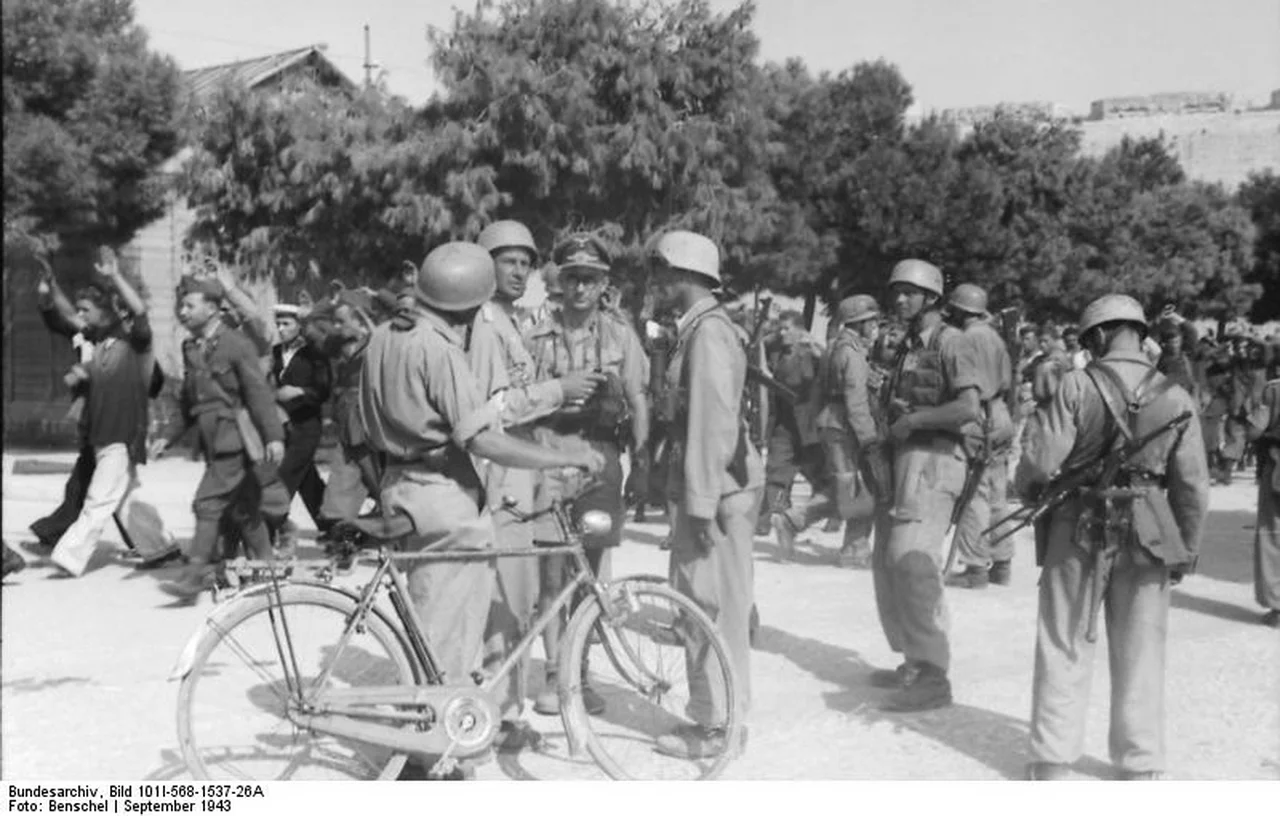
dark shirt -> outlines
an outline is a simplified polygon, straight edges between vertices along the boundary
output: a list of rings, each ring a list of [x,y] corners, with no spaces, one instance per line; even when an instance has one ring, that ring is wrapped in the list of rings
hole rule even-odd
[[[309,344],[304,344],[293,356],[288,365],[284,365],[284,346],[278,345],[272,349],[272,370],[277,388],[288,385],[302,388],[303,394],[281,404],[287,413],[291,424],[296,425],[306,422],[320,420],[322,407],[329,397],[331,380],[330,361],[323,353]]]
[[[92,358],[84,367],[89,373],[86,410],[88,443],[96,448],[122,443],[128,447],[132,463],[144,463],[148,415],[148,398],[152,378],[153,360],[151,356],[152,333],[146,315],[134,315],[128,326],[97,342]]]

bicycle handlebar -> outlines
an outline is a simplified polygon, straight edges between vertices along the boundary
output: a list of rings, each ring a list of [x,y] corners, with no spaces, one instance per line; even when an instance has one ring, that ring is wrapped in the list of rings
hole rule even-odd
[[[527,523],[563,510],[569,510],[579,500],[602,484],[602,480],[596,476],[591,476],[586,478],[579,491],[572,496],[559,498],[552,501],[549,506],[541,510],[526,512],[518,509],[518,503],[514,498],[509,496],[505,497],[500,510],[508,513],[520,523]]]

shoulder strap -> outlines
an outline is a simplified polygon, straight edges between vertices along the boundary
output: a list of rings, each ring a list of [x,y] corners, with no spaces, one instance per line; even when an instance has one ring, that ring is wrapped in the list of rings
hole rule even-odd
[[[1090,362],[1085,371],[1099,392],[1104,404],[1127,441],[1132,441],[1135,435],[1135,425],[1138,414],[1143,408],[1168,391],[1175,384],[1173,380],[1163,375],[1152,365],[1134,390],[1130,391],[1116,371],[1102,360]],[[1101,380],[1105,380],[1111,386],[1104,389]]]

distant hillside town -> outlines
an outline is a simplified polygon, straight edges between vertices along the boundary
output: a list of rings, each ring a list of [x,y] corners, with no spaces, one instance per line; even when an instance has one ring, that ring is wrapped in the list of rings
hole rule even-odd
[[[1276,89],[1265,106],[1252,105],[1226,92],[1180,92],[1106,98],[1093,101],[1087,115],[1053,102],[1023,102],[940,110],[939,116],[963,129],[1000,114],[1036,119],[1066,120],[1077,124],[1083,133],[1082,148],[1089,155],[1101,155],[1125,138],[1165,137],[1191,177],[1235,187],[1251,173],[1267,169],[1280,170],[1280,89]]]

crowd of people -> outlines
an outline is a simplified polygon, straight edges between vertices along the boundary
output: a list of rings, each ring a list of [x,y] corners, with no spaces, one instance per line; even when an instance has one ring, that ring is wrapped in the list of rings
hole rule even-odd
[[[1093,639],[1100,606],[1112,648],[1112,759],[1124,778],[1156,778],[1164,771],[1163,710],[1164,624],[1172,587],[1195,567],[1213,473],[1226,480],[1253,455],[1258,470],[1257,597],[1269,625],[1280,625],[1280,533],[1276,519],[1280,402],[1277,348],[1243,336],[1204,337],[1169,308],[1150,320],[1132,297],[1111,294],[1088,305],[1075,326],[1027,325],[1008,311],[992,313],[986,291],[970,282],[948,287],[938,267],[914,258],[893,267],[885,304],[862,292],[834,304],[825,343],[815,340],[799,312],[770,317],[720,299],[721,259],[714,241],[677,230],[654,237],[643,319],[619,308],[609,248],[593,234],[572,234],[554,247],[549,264],[524,224],[499,220],[470,242],[445,243],[380,291],[341,287],[319,303],[275,306],[275,339],[258,305],[227,269],[183,279],[178,316],[186,329],[180,405],[171,423],[147,446],[147,399],[158,391],[145,308],[113,264],[101,266],[105,283],[65,299],[48,278],[41,285],[42,311],[84,350],[67,383],[84,398],[81,453],[62,508],[31,527],[59,570],[79,576],[113,512],[143,567],[185,558],[182,576],[162,588],[187,601],[217,583],[219,565],[239,551],[259,560],[290,556],[297,536],[288,511],[297,493],[335,558],[350,556],[350,522],[372,504],[382,516],[405,516],[422,542],[469,527],[486,531],[493,546],[516,548],[558,543],[559,532],[502,512],[507,501],[537,510],[591,485],[576,508],[609,513],[612,529],[584,540],[592,570],[607,577],[628,517],[659,507],[669,518],[670,583],[705,609],[725,637],[744,715],[749,710],[754,538],[772,534],[784,559],[810,524],[844,530],[837,564],[871,571],[885,640],[903,661],[869,680],[892,691],[883,707],[904,713],[952,704],[950,627],[944,587],[975,590],[1010,582],[1013,566],[1011,504],[1045,508],[1034,524],[1040,584],[1029,778],[1060,779],[1081,753]],[[446,677],[463,677],[497,663],[563,586],[565,565],[551,558],[417,566],[409,575],[409,589]],[[192,432],[205,464],[193,504],[196,532],[181,552],[161,528],[139,539],[120,516],[140,465]],[[660,738],[658,751],[695,758],[728,750],[714,698],[696,701],[708,716]],[[540,740],[521,716],[528,695],[520,671],[505,693],[501,749],[519,750]],[[547,677],[531,706],[544,715],[559,711],[555,673],[560,625],[546,633]],[[337,436],[327,482],[315,466],[327,411]],[[516,306],[541,265],[548,298],[536,311]],[[813,488],[805,502],[791,499],[798,474]],[[688,648],[690,677],[697,677],[706,655]],[[591,712],[607,705],[587,684],[583,698]]]

